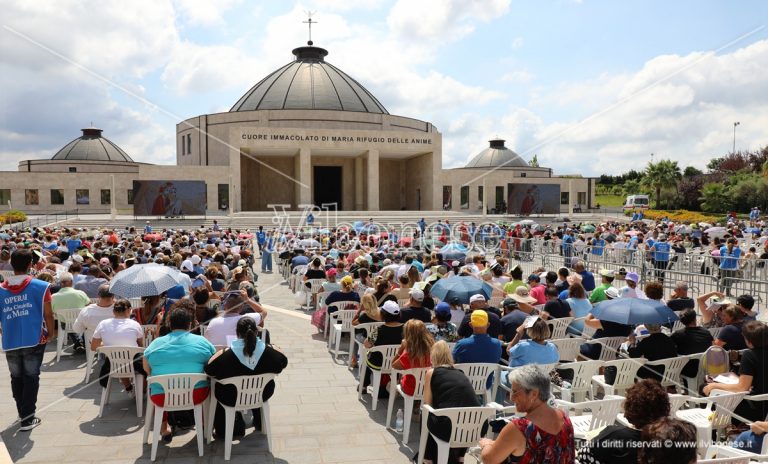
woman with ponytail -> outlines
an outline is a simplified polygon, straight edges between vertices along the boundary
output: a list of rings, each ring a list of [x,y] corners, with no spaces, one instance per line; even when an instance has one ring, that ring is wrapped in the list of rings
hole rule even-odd
[[[236,332],[237,337],[227,349],[219,351],[211,357],[205,369],[206,374],[218,380],[241,376],[257,375],[269,373],[279,374],[287,365],[287,359],[282,353],[258,338],[259,330],[255,320],[249,317],[242,317],[237,321]],[[224,405],[234,406],[236,401],[236,390],[234,386],[228,385],[216,385],[215,394],[217,400]],[[219,436],[223,436],[225,428],[225,416],[223,408],[218,405],[214,419],[214,431]],[[245,432],[245,425],[242,415],[238,413],[235,420],[234,436],[242,436]],[[275,387],[274,380],[265,385],[262,399],[267,400],[273,395]],[[254,426],[260,429],[260,415],[258,410],[253,410]]]

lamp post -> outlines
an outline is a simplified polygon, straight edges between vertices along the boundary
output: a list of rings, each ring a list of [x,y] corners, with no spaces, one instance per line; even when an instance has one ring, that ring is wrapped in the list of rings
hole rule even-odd
[[[740,125],[740,122],[734,122],[733,125],[733,146],[732,153],[735,153],[736,133],[736,126]]]

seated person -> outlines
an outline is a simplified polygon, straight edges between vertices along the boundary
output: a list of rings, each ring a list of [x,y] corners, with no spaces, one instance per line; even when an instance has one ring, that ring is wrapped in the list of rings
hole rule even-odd
[[[459,338],[457,328],[451,321],[451,306],[443,301],[436,306],[432,322],[426,325],[427,330],[431,334],[435,341],[443,340],[449,343],[456,342]]]
[[[205,338],[215,346],[228,346],[228,337],[232,338],[236,336],[236,326],[241,317],[247,317],[252,318],[258,326],[263,326],[263,318],[265,313],[262,307],[254,301],[248,298],[246,290],[241,290],[237,292],[228,292],[224,295],[223,306],[223,312],[218,316],[210,320],[207,328],[205,332]],[[245,307],[252,307],[256,312],[241,315]]]
[[[720,316],[724,324],[720,332],[714,342],[714,344],[719,346],[726,350],[742,350],[747,348],[746,344],[742,335],[743,313],[734,305],[728,305],[721,311]]]
[[[638,462],[645,464],[666,464],[670,463],[681,464],[695,464],[697,460],[697,433],[696,428],[692,423],[681,420],[664,417],[643,427],[640,437],[642,443],[658,443],[662,446],[642,446],[638,452]]]
[[[393,369],[404,370],[412,368],[430,367],[430,351],[434,341],[422,321],[416,319],[412,319],[404,324],[403,339],[394,360],[392,364]],[[416,382],[413,375],[404,375],[401,380],[401,388],[406,395],[413,395],[415,390]]]
[[[416,319],[426,323],[430,322],[432,318],[432,314],[430,310],[423,307],[423,303],[425,296],[424,292],[417,288],[412,288],[409,292],[410,297],[408,307],[403,308],[400,314],[401,322],[405,323],[412,319]]]
[[[400,321],[400,310],[399,306],[396,302],[387,300],[380,309],[382,322],[384,320],[384,325],[374,328],[364,342],[364,346],[369,349],[375,346],[392,345],[401,345],[403,338],[403,325]],[[372,370],[380,370],[383,362],[382,353],[370,353],[366,361],[368,367],[363,385],[367,386],[371,383]],[[379,392],[381,396],[387,396],[386,388],[380,388]],[[382,387],[387,386],[382,382]]]
[[[608,321],[601,321],[597,319],[591,314],[588,314],[584,322],[585,326],[597,329],[593,337],[594,339],[612,337],[627,337],[632,331],[632,326]],[[588,344],[586,343],[581,345],[580,350],[581,355],[590,359],[600,359],[602,345],[598,343],[594,343]]]
[[[638,447],[634,446],[640,439],[641,430],[644,426],[669,415],[670,411],[669,395],[656,380],[647,379],[639,382],[628,389],[626,393],[626,398],[623,404],[624,416],[631,425],[630,427],[617,424],[603,428],[597,437],[587,442],[577,453],[578,462],[594,464],[634,464],[638,462],[637,453]]]
[[[686,355],[700,353],[704,353],[713,343],[713,338],[709,330],[697,326],[697,315],[694,309],[688,309],[679,315],[680,322],[686,327],[675,332],[671,335],[671,339],[675,343],[676,351],[679,355]],[[686,364],[681,372],[681,376],[694,378],[698,375],[699,360],[693,359]]]
[[[357,292],[353,291],[354,279],[348,275],[341,279],[341,290],[333,292],[326,297],[324,304],[327,306],[333,303],[344,301],[353,301],[359,303],[360,301],[360,296]],[[334,307],[328,307],[328,314],[335,312],[338,309]]]
[[[766,432],[768,432],[768,420],[764,421],[757,421],[750,424],[750,429],[739,434],[732,444],[733,447],[757,454],[761,454],[764,437]]]
[[[230,347],[216,352],[205,367],[205,373],[214,378],[220,380],[240,376],[247,376],[271,373],[278,374],[287,366],[287,359],[284,354],[267,344],[257,336],[258,328],[254,318],[243,317],[238,320],[236,327],[237,340],[233,341]],[[237,388],[231,385],[217,385],[214,394],[219,402],[228,406],[235,406]],[[222,405],[217,405],[216,414],[214,418],[214,429],[218,436],[224,436],[225,426],[225,416]],[[244,435],[245,425],[242,416],[238,411],[235,422],[234,436]],[[271,381],[264,386],[262,397],[263,401],[267,401],[274,394],[275,382]],[[254,427],[260,430],[260,409],[253,409]]]
[[[214,346],[203,337],[190,333],[192,322],[192,316],[185,308],[177,307],[171,309],[168,320],[171,332],[164,336],[157,338],[145,349],[143,363],[144,370],[148,376],[185,373],[204,373],[204,367],[209,359],[215,352]],[[209,387],[207,382],[202,382],[194,386],[193,395],[193,404],[200,404],[208,397]],[[149,388],[149,399],[159,406],[164,406],[164,393],[159,385],[151,384]],[[168,426],[168,418],[164,415],[160,432],[164,441],[170,441],[174,432]]]
[[[677,356],[676,347],[674,341],[668,336],[661,332],[661,324],[644,324],[650,334],[638,343],[633,331],[628,338],[629,345],[628,352],[629,356],[633,358],[645,358],[650,361],[672,358]],[[638,371],[637,377],[644,379],[654,379],[661,382],[664,371],[664,368],[659,366],[649,367],[642,366]]]
[[[139,347],[143,346],[144,333],[142,327],[135,321],[130,319],[131,307],[130,302],[126,299],[120,299],[113,304],[113,318],[106,319],[100,322],[94,332],[91,341],[91,348],[94,352],[101,346],[120,346]],[[106,387],[111,367],[109,359],[105,358],[100,371],[99,380],[101,386]],[[133,386],[130,378],[121,378],[120,380],[129,396],[133,394]],[[137,361],[134,366],[138,373],[145,375],[137,354]]]

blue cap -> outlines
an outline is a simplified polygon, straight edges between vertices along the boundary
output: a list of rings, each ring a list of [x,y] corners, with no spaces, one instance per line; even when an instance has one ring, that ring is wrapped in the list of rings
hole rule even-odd
[[[451,308],[449,304],[445,302],[441,302],[436,305],[435,310],[436,313],[446,313],[450,314]]]

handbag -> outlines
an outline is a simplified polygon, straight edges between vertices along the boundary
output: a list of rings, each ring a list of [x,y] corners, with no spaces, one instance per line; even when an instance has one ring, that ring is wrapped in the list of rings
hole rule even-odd
[[[316,310],[312,315],[311,320],[311,324],[317,327],[320,331],[324,331],[325,327],[325,323],[327,308],[324,306]]]

